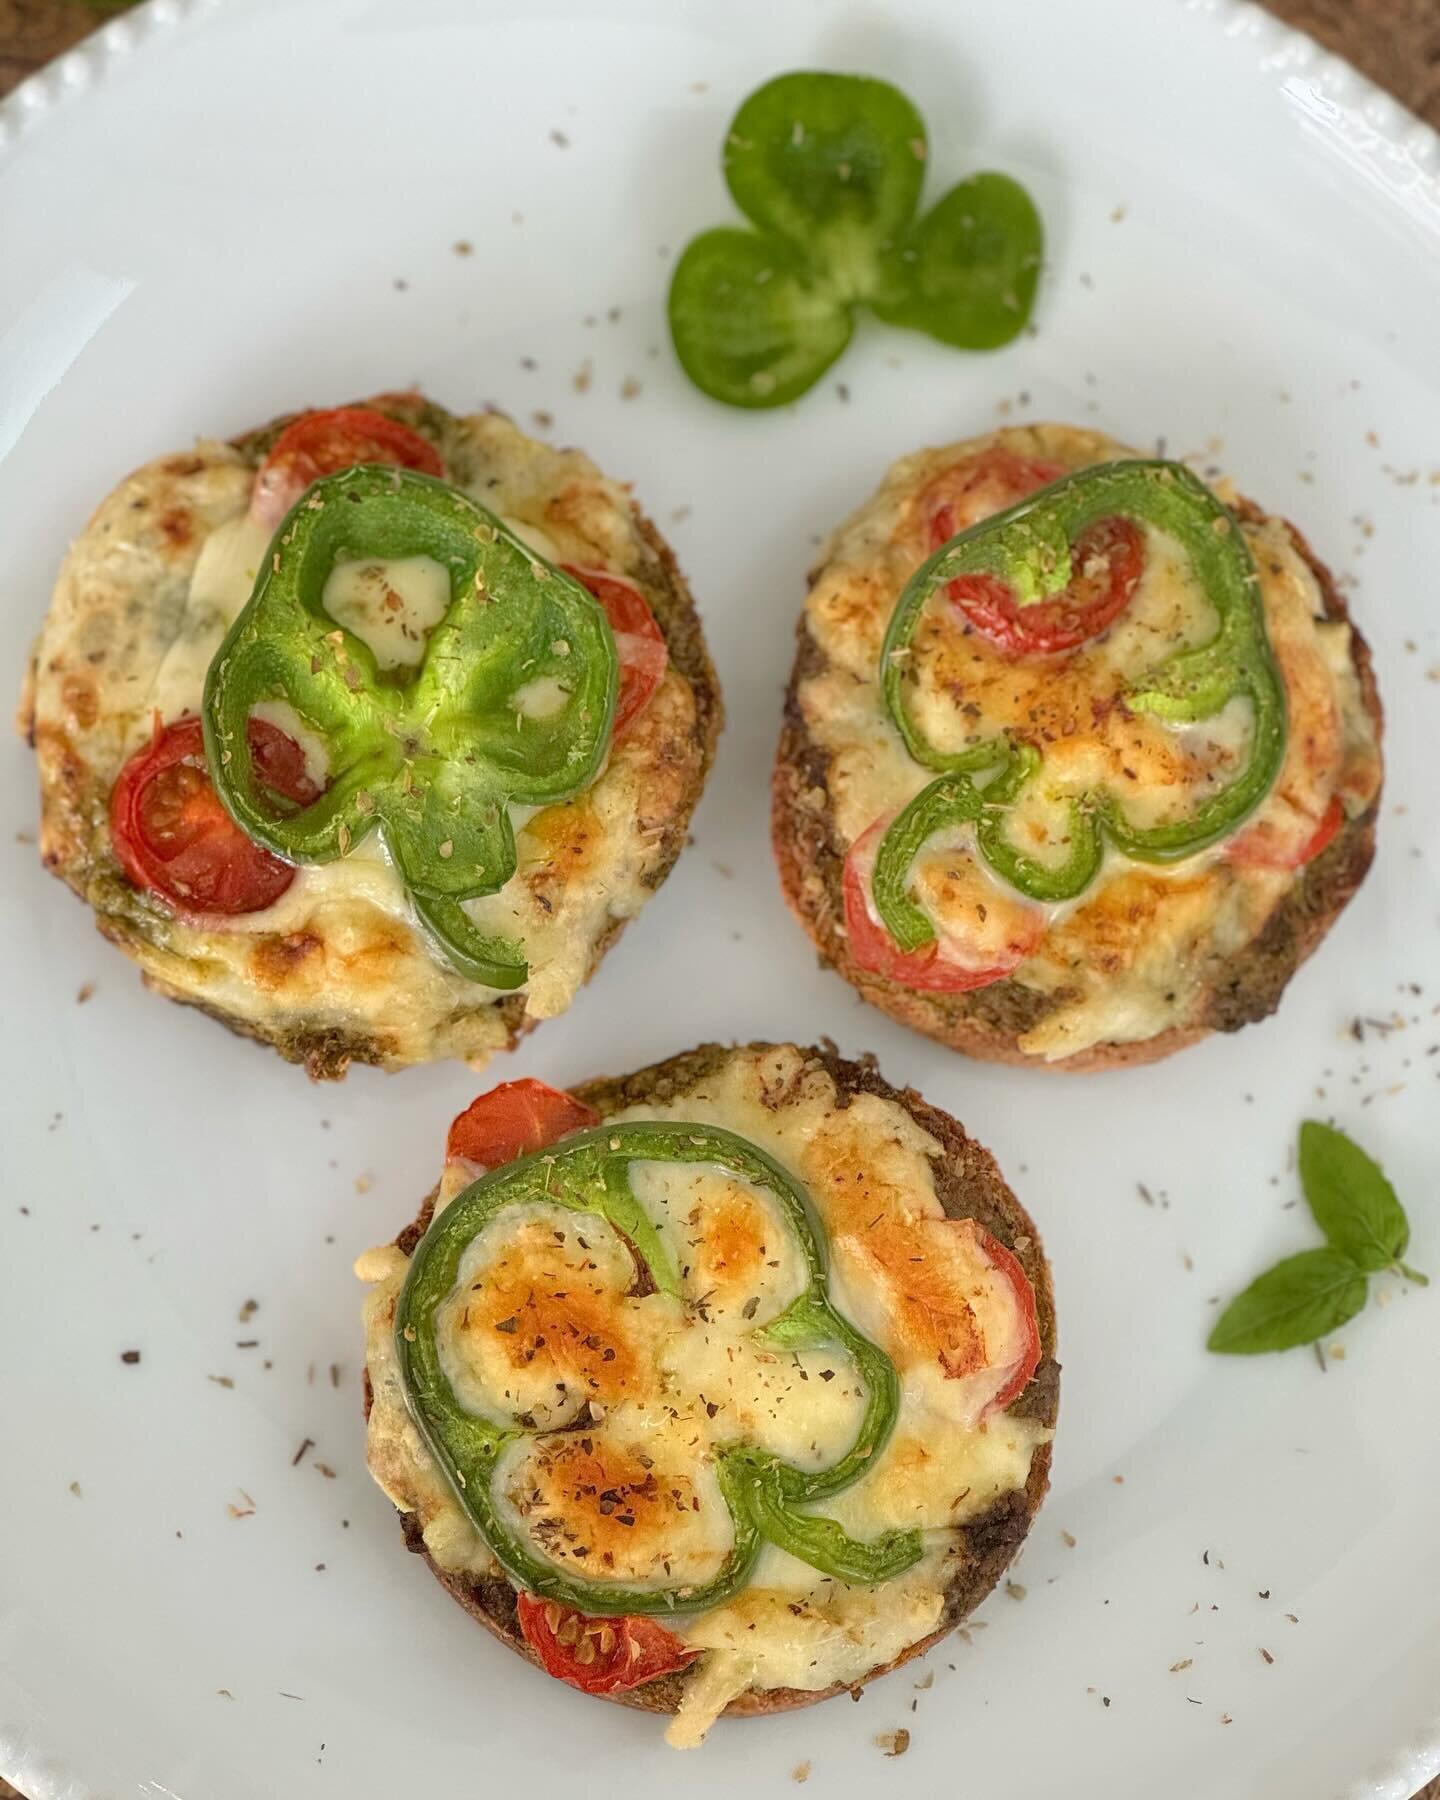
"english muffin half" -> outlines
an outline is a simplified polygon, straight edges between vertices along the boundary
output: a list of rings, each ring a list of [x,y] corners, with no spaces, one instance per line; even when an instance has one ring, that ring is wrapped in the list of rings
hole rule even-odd
[[[990,1157],[953,1118],[831,1050],[706,1046],[627,1077],[589,1081],[566,1094],[526,1080],[486,1093],[453,1123],[440,1184],[394,1243],[364,1255],[369,1468],[401,1513],[406,1541],[476,1620],[525,1658],[580,1691],[675,1717],[671,1743],[695,1745],[720,1713],[748,1715],[805,1705],[857,1686],[925,1651],[979,1604],[1021,1544],[1046,1488],[1058,1394],[1052,1289],[1037,1232]]]
[[[785,898],[824,957],[873,1005],[961,1052],[996,1060],[1078,1070],[1155,1060],[1206,1035],[1264,1018],[1358,887],[1372,859],[1382,777],[1381,709],[1368,650],[1327,570],[1297,531],[1219,482],[1209,488],[1182,465],[1145,458],[1090,430],[1047,425],[1008,429],[904,458],[828,543],[805,605],[773,782],[772,836]]]
[[[64,560],[21,710],[40,765],[42,859],[94,909],[100,929],[139,964],[147,982],[328,1077],[357,1060],[391,1068],[451,1056],[478,1062],[569,1005],[611,943],[664,879],[683,843],[722,721],[719,691],[691,597],[671,553],[625,489],[579,453],[534,442],[499,413],[458,416],[408,392],[289,418],[233,440],[158,458],[128,478],[101,505]]]

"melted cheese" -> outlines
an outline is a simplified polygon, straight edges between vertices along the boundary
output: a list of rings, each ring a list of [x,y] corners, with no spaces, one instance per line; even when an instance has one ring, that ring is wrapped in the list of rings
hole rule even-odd
[[[908,671],[909,705],[924,734],[942,750],[958,751],[1011,730],[1042,747],[1046,764],[1009,820],[1012,840],[1043,863],[1064,860],[1071,799],[1102,786],[1114,792],[1140,828],[1181,820],[1244,764],[1253,730],[1249,704],[1237,700],[1213,718],[1177,728],[1113,704],[1131,683],[1175,652],[1212,636],[1215,615],[1175,541],[1148,528],[1144,570],[1129,606],[1108,633],[1064,658],[1008,660],[972,631],[942,596],[928,606],[916,630]],[[1031,1054],[1056,1060],[1102,1043],[1143,1040],[1194,1016],[1214,965],[1252,941],[1294,880],[1291,871],[1232,863],[1221,844],[1165,871],[1140,870],[1112,851],[1086,894],[1048,912],[1050,935],[1012,976],[1022,985],[1058,997],[1059,1003],[1020,1043]],[[1016,429],[908,457],[893,467],[875,498],[836,531],[807,603],[807,624],[822,659],[798,696],[809,732],[829,755],[828,785],[834,829],[845,849],[919,793],[931,776],[909,756],[885,712],[876,674],[886,626],[904,584],[929,551],[927,497],[955,464],[994,443],[1075,468],[1132,454],[1097,434],[1057,426]],[[1286,761],[1270,796],[1243,829],[1291,846],[1307,842],[1335,792],[1352,814],[1364,810],[1379,790],[1380,764],[1374,730],[1361,701],[1345,624],[1325,621],[1319,586],[1282,522],[1244,528],[1256,561],[1269,635],[1285,682],[1291,725]],[[936,844],[916,864],[916,888],[941,937],[973,935],[974,881],[949,879],[944,844]],[[973,522],[1006,496],[976,491],[961,523]]]
[[[893,1661],[938,1627],[943,1609],[944,1559],[933,1554],[907,1574],[878,1589],[855,1588],[836,1582],[820,1582],[798,1600],[792,1590],[753,1586],[731,1603],[697,1619],[685,1633],[688,1645],[708,1651],[700,1673],[689,1681],[666,1739],[675,1748],[696,1748],[727,1704],[752,1687],[784,1687],[812,1693],[852,1681]]]
[[[571,1424],[592,1401],[608,1409],[644,1385],[651,1361],[643,1302],[629,1298],[636,1271],[630,1250],[606,1222],[555,1205],[538,1205],[509,1209],[474,1238],[462,1258],[453,1290],[438,1310],[436,1325],[441,1364],[460,1402],[473,1413],[503,1424],[545,1429]]]
[[[322,606],[335,622],[354,634],[371,649],[381,670],[412,670],[420,666],[431,631],[438,625],[451,601],[451,582],[447,571],[428,555],[404,558],[341,560],[331,570],[322,593]]]
[[[441,1313],[441,1357],[465,1405],[507,1423],[527,1413],[535,1430],[506,1453],[499,1486],[506,1515],[555,1566],[602,1579],[661,1585],[708,1580],[730,1548],[728,1517],[715,1489],[714,1452],[728,1442],[754,1443],[805,1469],[829,1466],[853,1444],[866,1399],[855,1369],[837,1348],[777,1353],[751,1335],[804,1288],[805,1266],[771,1198],[715,1168],[635,1162],[629,1183],[681,1270],[680,1297],[637,1290],[633,1260],[600,1221],[542,1204],[503,1214],[468,1247]],[[898,1103],[861,1093],[841,1107],[825,1069],[786,1047],[733,1053],[719,1069],[667,1104],[649,1103],[614,1116],[722,1125],[758,1145],[803,1183],[830,1245],[829,1293],[840,1312],[888,1351],[900,1376],[900,1411],[890,1440],[855,1484],[815,1508],[863,1539],[896,1526],[922,1530],[927,1551],[915,1569],[877,1589],[849,1588],[767,1544],[746,1589],[731,1601],[675,1626],[686,1644],[705,1653],[689,1680],[672,1741],[698,1741],[717,1712],[748,1687],[817,1689],[857,1680],[902,1653],[939,1623],[956,1529],[1026,1483],[1047,1427],[985,1408],[995,1386],[964,1352],[996,1327],[998,1301],[978,1277],[936,1195],[933,1163],[941,1148]],[[374,1284],[367,1305],[367,1360],[375,1396],[369,1423],[369,1464],[396,1504],[418,1512],[429,1551],[443,1570],[484,1567],[485,1553],[419,1439],[394,1372],[393,1315],[407,1260],[392,1248],[361,1259],[356,1272]],[[447,1168],[436,1206],[443,1211],[469,1177]],[[930,1259],[932,1280],[917,1281],[918,1256]]]
[[[481,1061],[529,1020],[555,1016],[569,1006],[619,922],[636,915],[654,888],[697,787],[705,756],[692,687],[672,666],[590,790],[565,807],[510,810],[517,841],[518,871],[499,893],[468,905],[479,927],[521,942],[531,977],[517,995],[500,995],[455,973],[423,930],[376,834],[333,863],[305,868],[271,909],[195,925],[141,900],[117,899],[105,806],[117,772],[161,720],[199,712],[207,668],[269,555],[269,533],[249,516],[254,470],[232,447],[203,443],[191,454],[161,458],[133,475],[104,502],[65,560],[36,657],[35,722],[44,800],[43,847],[53,867],[104,911],[123,905],[121,939],[158,986],[267,1031],[353,1038],[389,1067],[454,1054]],[[654,562],[629,497],[578,453],[535,444],[499,414],[446,420],[444,446],[452,479],[497,513],[539,556],[622,572],[631,582]],[[330,576],[325,598],[391,668],[410,667],[443,602],[444,572],[424,558],[344,561]],[[315,777],[326,773],[318,744],[281,704],[257,709],[299,737]],[[557,697],[538,685],[516,697],[519,709],[541,714]]]
[[[661,1407],[628,1409],[595,1429],[518,1439],[502,1457],[493,1486],[509,1526],[524,1533],[534,1550],[554,1567],[575,1578],[651,1589],[696,1587],[715,1578],[733,1544],[733,1525],[710,1460],[699,1454],[696,1434],[675,1430]]]
[[[703,1306],[703,1316],[715,1325],[737,1331],[761,1327],[777,1317],[803,1291],[809,1276],[804,1256],[773,1197],[725,1171],[689,1164],[645,1163],[635,1165],[630,1179],[636,1198],[657,1227],[679,1272],[683,1293]]]

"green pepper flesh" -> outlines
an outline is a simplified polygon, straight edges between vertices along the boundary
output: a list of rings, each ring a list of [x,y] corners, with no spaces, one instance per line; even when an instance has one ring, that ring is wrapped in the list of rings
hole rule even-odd
[[[525,1588],[593,1615],[697,1611],[729,1598],[746,1584],[763,1541],[774,1542],[813,1566],[843,1580],[880,1581],[912,1565],[923,1551],[919,1532],[892,1531],[867,1544],[851,1538],[837,1523],[801,1509],[850,1485],[883,1449],[899,1408],[899,1381],[891,1359],[834,1310],[826,1292],[823,1250],[803,1190],[777,1162],[752,1143],[721,1128],[665,1120],[599,1126],[483,1175],[439,1214],[417,1246],[396,1308],[396,1351],[411,1413],[462,1507],[506,1571]],[[503,1452],[527,1433],[465,1411],[444,1372],[436,1332],[436,1314],[454,1288],[464,1252],[480,1231],[511,1207],[541,1201],[604,1218],[635,1250],[658,1291],[679,1298],[681,1282],[668,1246],[632,1191],[629,1164],[648,1161],[717,1166],[768,1193],[804,1258],[804,1291],[755,1337],[778,1350],[830,1345],[852,1358],[867,1395],[862,1421],[850,1448],[827,1469],[803,1471],[750,1444],[722,1445],[715,1453],[716,1476],[733,1524],[733,1543],[719,1571],[704,1584],[651,1588],[577,1579],[543,1556],[500,1515],[493,1491]]]
[[[1284,687],[1266,633],[1257,571],[1239,524],[1222,502],[1183,465],[1158,459],[1099,464],[1064,477],[1026,500],[962,532],[934,552],[909,581],[892,615],[881,654],[880,679],[885,708],[912,758],[937,776],[889,825],[877,854],[873,884],[876,910],[901,949],[916,950],[935,937],[934,925],[909,894],[909,872],[924,843],[942,829],[973,824],[978,852],[993,871],[1026,897],[1041,902],[1062,902],[1083,893],[1101,869],[1106,842],[1138,862],[1167,863],[1196,854],[1232,832],[1268,793],[1280,769],[1287,739]],[[1010,585],[1022,605],[1061,593],[1072,578],[1070,546],[1090,526],[1115,515],[1158,527],[1178,542],[1218,619],[1215,635],[1203,644],[1175,652],[1122,697],[1129,710],[1182,726],[1210,717],[1238,696],[1250,703],[1249,753],[1241,771],[1182,818],[1146,827],[1133,824],[1118,796],[1107,790],[1075,796],[1068,805],[1067,856],[1058,864],[1028,855],[1015,844],[1007,828],[1013,807],[1044,767],[1037,747],[1006,734],[956,753],[932,745],[907,706],[907,672],[915,630],[932,598],[957,577],[985,575]]]
[[[253,593],[210,666],[202,705],[207,757],[220,800],[248,836],[292,862],[317,865],[345,856],[377,829],[427,931],[460,974],[501,989],[521,985],[527,972],[521,947],[476,929],[460,902],[498,891],[516,872],[516,849],[508,806],[562,803],[593,781],[607,752],[618,681],[616,647],[602,608],[580,584],[533,553],[493,514],[453,486],[408,470],[362,465],[314,483],[278,528]],[[340,560],[429,556],[449,575],[451,598],[412,677],[402,683],[380,670],[371,647],[325,612],[325,581]],[[246,725],[257,704],[286,701],[324,747],[329,779],[322,796],[305,808],[281,810],[256,776]],[[516,696],[534,682],[550,682],[563,701],[543,716],[527,716]]]

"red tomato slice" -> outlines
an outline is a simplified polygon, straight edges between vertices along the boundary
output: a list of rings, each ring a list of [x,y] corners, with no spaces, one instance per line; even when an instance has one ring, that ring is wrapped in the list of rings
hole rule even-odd
[[[669,663],[665,639],[646,601],[634,585],[605,571],[563,564],[564,571],[582,584],[603,606],[615,638],[620,674],[613,734],[617,739],[650,700]]]
[[[283,429],[259,470],[251,502],[252,517],[273,529],[313,481],[359,464],[394,464],[440,478],[445,475],[445,463],[433,445],[415,430],[366,407],[347,407],[307,412]]]
[[[1334,839],[1346,819],[1340,796],[1334,795],[1309,839],[1295,839],[1266,821],[1259,821],[1237,835],[1227,846],[1226,856],[1239,866],[1279,870],[1293,870],[1304,866],[1315,859]]]
[[[209,777],[200,719],[188,716],[161,729],[158,720],[151,743],[133,755],[122,770],[111,795],[110,822],[113,846],[124,871],[137,886],[154,891],[183,915],[242,914],[263,910],[280,898],[294,880],[296,869],[247,837],[221,804]],[[306,772],[303,752],[294,739],[264,719],[250,718],[247,732],[259,775],[267,787],[300,806],[317,799],[320,791]]]
[[[963,530],[1025,498],[1066,474],[1066,466],[1050,459],[1025,457],[1003,446],[994,446],[951,466],[933,478],[921,502],[929,521],[929,543],[932,551]]]
[[[612,1618],[591,1618],[553,1602],[522,1592],[516,1602],[522,1634],[549,1674],[588,1694],[606,1694],[630,1689],[689,1665],[698,1653],[685,1648],[675,1635],[649,1617],[630,1615]]]
[[[1115,517],[1098,521],[1077,539],[1071,550],[1075,576],[1064,593],[1049,601],[1021,607],[1007,584],[987,575],[960,577],[947,584],[947,597],[981,635],[1009,656],[1054,654],[1072,649],[1107,629],[1130,602],[1144,565],[1143,533],[1131,520]],[[936,478],[927,493],[932,551],[959,532],[1058,479],[1066,470],[1059,464],[998,448],[979,454]]]
[[[1000,1387],[985,1408],[986,1413],[1003,1410],[1022,1392],[1033,1376],[1040,1362],[1041,1346],[1035,1294],[1020,1262],[1015,1254],[972,1219],[954,1223],[967,1228],[977,1250],[1009,1288],[1014,1302],[1014,1317],[1009,1356],[1003,1362],[992,1357],[992,1368],[1008,1371]]]
[[[447,1141],[447,1161],[461,1159],[485,1169],[497,1167],[531,1151],[545,1147],[568,1134],[599,1123],[601,1115],[572,1096],[531,1077],[501,1084],[479,1097],[452,1122]]]
[[[999,958],[989,949],[980,954],[956,932],[948,931],[917,951],[902,953],[873,909],[871,887],[880,841],[891,819],[878,819],[852,846],[845,860],[842,882],[845,924],[852,956],[859,967],[909,988],[923,991],[964,992],[987,986],[1008,976],[1037,946],[1044,933],[1044,916],[1036,909],[1016,909],[1017,918],[1026,922],[1012,930]]]

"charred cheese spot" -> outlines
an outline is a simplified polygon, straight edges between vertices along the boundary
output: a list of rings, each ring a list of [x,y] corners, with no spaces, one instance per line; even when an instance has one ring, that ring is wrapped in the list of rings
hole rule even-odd
[[[908,1216],[917,1207],[914,1180],[913,1143],[875,1116],[864,1095],[811,1141],[798,1147],[802,1174],[830,1238],[849,1233],[862,1234]]]
[[[1168,950],[1168,940],[1156,938],[1163,926],[1171,938],[1179,931],[1193,940],[1203,935],[1229,877],[1219,869],[1170,876],[1132,867],[1107,880],[1064,921],[1053,927],[1040,954],[1045,962],[1070,973],[1089,968],[1111,976],[1128,972],[1159,942]]]
[[[245,960],[247,974],[258,990],[292,1005],[306,1003],[318,1007],[342,995],[381,994],[402,976],[415,950],[415,936],[410,927],[363,898],[332,903],[321,912],[312,893],[309,906],[287,908],[305,921],[295,929],[252,940],[248,934],[236,934],[237,948]],[[308,871],[303,871],[295,886],[304,890]]]
[[[520,835],[519,852],[530,887],[538,894],[553,885],[560,888],[573,881],[583,880],[603,841],[603,831],[592,802],[584,795],[567,804],[545,808],[528,821]]]
[[[558,543],[572,542],[593,547],[603,562],[612,552],[614,535],[613,502],[605,487],[593,480],[582,479],[568,483],[546,501],[542,516],[544,527]],[[572,555],[568,559],[584,566],[594,558]]]
[[[95,724],[99,709],[99,698],[93,678],[87,674],[78,673],[65,676],[61,685],[61,695],[63,703],[71,721],[80,731],[88,730]]]
[[[742,1335],[771,1321],[803,1291],[808,1276],[804,1258],[775,1201],[726,1172],[690,1165],[639,1163],[631,1166],[631,1185],[639,1202],[661,1231],[680,1272],[682,1292],[703,1321]]]
[[[437,1338],[445,1371],[462,1403],[490,1418],[542,1429],[571,1422],[588,1408],[594,1417],[652,1386],[653,1349],[642,1303],[628,1295],[637,1278],[632,1252],[604,1221],[557,1206],[510,1208],[473,1240],[462,1260],[456,1286],[437,1314]]]
[[[277,990],[295,981],[300,970],[318,957],[323,959],[325,947],[322,939],[307,930],[258,939],[251,952],[252,977],[265,989]]]
[[[839,1236],[831,1245],[837,1258],[850,1264],[851,1279],[883,1287],[889,1326],[884,1345],[900,1367],[935,1362],[952,1380],[973,1375],[994,1364],[1014,1312],[1009,1298],[986,1263],[976,1254],[963,1220],[888,1216],[867,1231]]]
[[[700,1198],[686,1216],[686,1225],[700,1235],[691,1241],[693,1277],[708,1290],[732,1302],[738,1291],[755,1287],[767,1260],[767,1222],[756,1200],[732,1184],[726,1184],[726,1191],[707,1204]]]
[[[591,1580],[661,1586],[705,1582],[717,1572],[733,1541],[733,1526],[698,1443],[693,1448],[632,1420],[632,1428],[562,1432],[522,1440],[498,1471],[497,1486],[507,1507],[539,1552],[554,1564]]]
[[[898,568],[893,572],[869,574],[848,568],[822,580],[810,598],[809,612],[828,643],[834,646],[834,658],[859,678],[873,679],[898,591],[910,571],[902,575]]]
[[[195,522],[190,512],[182,507],[171,507],[159,516],[159,526],[168,545],[174,550],[183,551],[189,547],[195,535]]]

